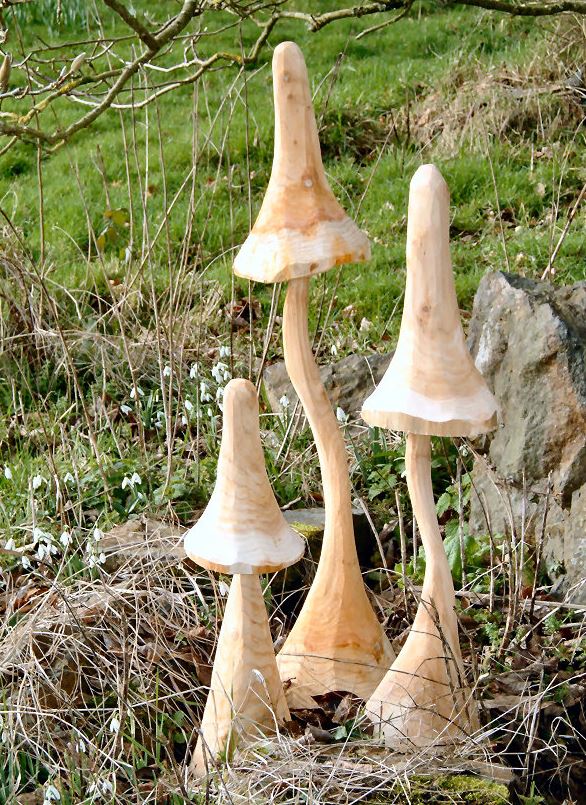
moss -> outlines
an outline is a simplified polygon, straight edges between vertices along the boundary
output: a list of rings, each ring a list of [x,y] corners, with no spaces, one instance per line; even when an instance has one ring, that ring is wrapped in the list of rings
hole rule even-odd
[[[307,540],[309,542],[323,535],[324,530],[323,526],[316,526],[316,525],[298,522],[291,523],[291,527]]]
[[[375,800],[380,805],[387,803],[410,803],[410,805],[432,805],[436,803],[451,803],[459,805],[507,805],[510,801],[509,793],[506,785],[468,774],[455,775],[451,774],[447,774],[434,777],[417,776],[410,778],[409,790],[400,796],[399,791],[393,791],[392,798]]]

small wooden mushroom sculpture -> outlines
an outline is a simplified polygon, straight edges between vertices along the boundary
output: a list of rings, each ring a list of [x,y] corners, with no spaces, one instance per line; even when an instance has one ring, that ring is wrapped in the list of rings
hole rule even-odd
[[[410,186],[407,241],[407,279],[403,316],[396,352],[380,384],[365,402],[361,414],[369,424],[407,432],[406,461],[407,484],[426,555],[426,568],[420,604],[408,638],[393,665],[367,703],[367,711],[390,746],[408,743],[420,746],[462,738],[477,727],[476,708],[464,681],[452,578],[436,517],[431,480],[430,435],[471,436],[491,430],[496,426],[496,402],[469,355],[461,325],[449,253],[449,190],[439,171],[432,165],[424,165],[416,171]]]
[[[233,269],[238,276],[269,283],[288,281],[283,321],[284,352],[287,371],[302,403],[315,439],[322,473],[326,520],[321,557],[316,576],[297,620],[277,659],[281,676],[288,685],[287,699],[291,707],[316,707],[313,695],[346,690],[366,699],[374,689],[395,657],[368,599],[358,563],[353,528],[349,474],[344,442],[314,359],[308,333],[308,297],[310,277],[337,265],[366,260],[371,255],[368,240],[338,204],[325,178],[306,67],[301,51],[293,42],[284,42],[275,49],[273,60],[275,119],[275,150],[271,177],[260,213],[249,236],[235,260]]]
[[[197,777],[204,775],[218,757],[228,757],[239,742],[249,736],[258,737],[290,717],[277,667],[268,620],[258,574],[276,571],[299,561],[304,551],[304,541],[285,521],[273,494],[266,472],[259,431],[258,400],[254,386],[245,379],[234,379],[227,384],[224,395],[224,418],[216,485],[208,506],[196,524],[185,534],[185,551],[190,558],[205,568],[235,575],[231,585],[218,642],[209,693],[190,770]]]

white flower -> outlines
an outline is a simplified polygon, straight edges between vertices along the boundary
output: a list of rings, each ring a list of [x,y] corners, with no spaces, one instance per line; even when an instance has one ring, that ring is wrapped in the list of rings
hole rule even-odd
[[[67,532],[63,532],[60,537],[60,542],[64,548],[67,548],[71,542],[71,535]]]
[[[13,538],[9,538],[6,542],[5,545],[5,549],[9,551],[15,550],[16,546],[15,547],[15,542]]]
[[[86,753],[86,745],[83,739],[80,738],[76,744],[75,743],[74,748],[77,752],[82,753]]]
[[[141,485],[142,483],[140,475],[136,472],[134,472],[131,477],[131,483],[134,485]]]
[[[199,365],[197,362],[192,365],[190,369],[189,376],[191,379],[195,379],[197,377],[199,370]]]
[[[338,350],[335,344],[332,344],[331,348],[330,349],[331,353],[333,356],[337,356],[338,352]]]
[[[163,370],[163,376],[166,377],[170,377],[171,375],[171,367],[168,365],[166,365]]]
[[[207,409],[207,416],[211,419],[213,419],[213,415],[214,416],[211,408],[209,406]]]
[[[44,481],[45,485],[47,482],[45,478],[43,476],[39,475],[35,475],[32,480],[32,489],[35,491],[41,486]]]
[[[129,406],[124,404],[120,406],[120,410],[126,417],[132,410],[133,409]],[[132,397],[132,393],[131,391],[131,395]]]
[[[193,403],[188,399],[187,398],[184,402],[184,406],[187,411],[190,412],[193,410]]]
[[[31,564],[29,558],[25,556],[24,555],[21,559],[21,564],[24,570],[28,570],[31,568]]]
[[[97,543],[98,542],[102,539],[103,535],[103,533],[97,526],[94,530],[94,539]]]
[[[336,416],[339,422],[343,424],[347,423],[348,421],[348,414],[346,414],[342,408],[338,406],[336,410]]]
[[[61,801],[61,796],[58,790],[54,785],[50,784],[46,789],[44,795],[44,804],[49,803],[56,801]]]
[[[97,562],[98,561],[101,565],[105,564],[106,560],[106,554],[103,552],[102,551],[99,555]]]
[[[130,390],[130,395],[131,399],[135,399],[136,397],[137,391],[139,396],[144,396],[144,391],[138,386],[134,387]]]
[[[200,398],[202,402],[206,402],[210,400],[211,399],[208,393],[209,388],[207,384],[203,381],[201,381],[200,386]]]
[[[109,728],[111,733],[118,733],[120,730],[120,720],[115,716],[111,719]]]
[[[12,472],[10,468],[6,465],[4,467],[4,475],[6,479],[11,480],[13,476],[12,477]]]
[[[223,399],[224,393],[224,387],[219,386],[216,392],[216,402],[218,402]]]
[[[222,382],[222,380],[227,381],[231,378],[229,367],[223,362],[219,361],[216,365],[212,367],[211,373],[215,380],[218,384]]]
[[[289,398],[286,396],[288,395],[283,395],[279,400],[279,403],[283,409],[288,409],[290,404]]]
[[[220,594],[224,597],[228,596],[229,590],[229,586],[222,580],[220,580],[218,585]]]
[[[69,472],[67,472],[63,479],[64,483],[67,484],[73,484],[75,483],[75,479],[73,475]]]
[[[366,318],[364,316],[361,320],[360,324],[359,329],[362,332],[366,332],[370,330],[372,326],[372,322]]]
[[[97,563],[96,557],[92,554],[88,559],[88,568],[93,569]]]
[[[49,552],[46,546],[42,544],[40,544],[37,550],[37,551],[36,555],[39,562],[43,561],[45,557]]]
[[[182,414],[181,418],[181,422],[182,426],[187,426],[188,424],[188,420],[186,416]]]
[[[220,346],[219,353],[220,358],[224,357],[228,357],[231,355],[231,351],[230,346]]]

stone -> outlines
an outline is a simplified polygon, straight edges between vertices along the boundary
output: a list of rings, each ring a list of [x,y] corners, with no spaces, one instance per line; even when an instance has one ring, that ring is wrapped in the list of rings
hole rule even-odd
[[[105,554],[106,560],[103,566],[107,572],[112,573],[126,566],[131,567],[153,561],[167,561],[179,563],[186,558],[183,546],[183,535],[187,529],[181,526],[172,526],[159,520],[142,515],[140,517],[116,526],[110,531],[104,534],[99,544],[100,551]]]
[[[487,530],[487,516],[493,532],[523,532],[530,538],[542,532],[545,536],[544,555],[553,573],[556,566],[567,573],[563,588],[569,591],[573,580],[586,573],[585,549],[579,547],[582,498],[586,494],[586,281],[558,289],[546,283],[496,271],[483,277],[476,295],[469,330],[469,346],[476,362],[499,402],[499,428],[477,445],[484,457],[476,460],[473,472],[474,491],[472,496],[471,529],[477,533]],[[576,600],[586,593],[573,590],[572,597]]]
[[[384,354],[373,353],[368,355],[350,355],[334,363],[320,367],[320,376],[334,409],[340,407],[344,412],[352,417],[358,417],[364,400],[371,392],[381,379],[390,362],[392,354]],[[289,379],[284,362],[280,361],[266,368],[264,374],[264,384],[270,406],[274,412],[281,412],[285,409],[280,402],[283,396],[287,397],[289,404],[289,410],[292,410],[298,398]]]

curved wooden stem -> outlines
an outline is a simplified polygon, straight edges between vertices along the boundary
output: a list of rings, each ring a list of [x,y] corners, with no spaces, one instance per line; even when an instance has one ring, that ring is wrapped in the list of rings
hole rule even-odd
[[[418,746],[461,740],[478,726],[476,708],[466,687],[458,638],[458,625],[456,616],[454,587],[437,520],[431,478],[430,437],[409,433],[407,437],[406,468],[408,488],[426,556],[426,568],[420,602],[414,622],[403,648],[387,674],[367,703],[367,711],[389,745],[414,744]]]
[[[284,310],[283,326],[285,362],[292,383],[303,405],[314,436],[321,467],[325,508],[325,526],[322,551],[315,578],[299,616],[277,659],[282,679],[291,683],[286,694],[291,707],[313,707],[317,705],[311,696],[334,691],[346,691],[365,698],[370,695],[392,662],[394,655],[367,597],[358,561],[354,537],[348,464],[344,442],[314,359],[308,333],[308,307],[309,277],[289,281]]]

